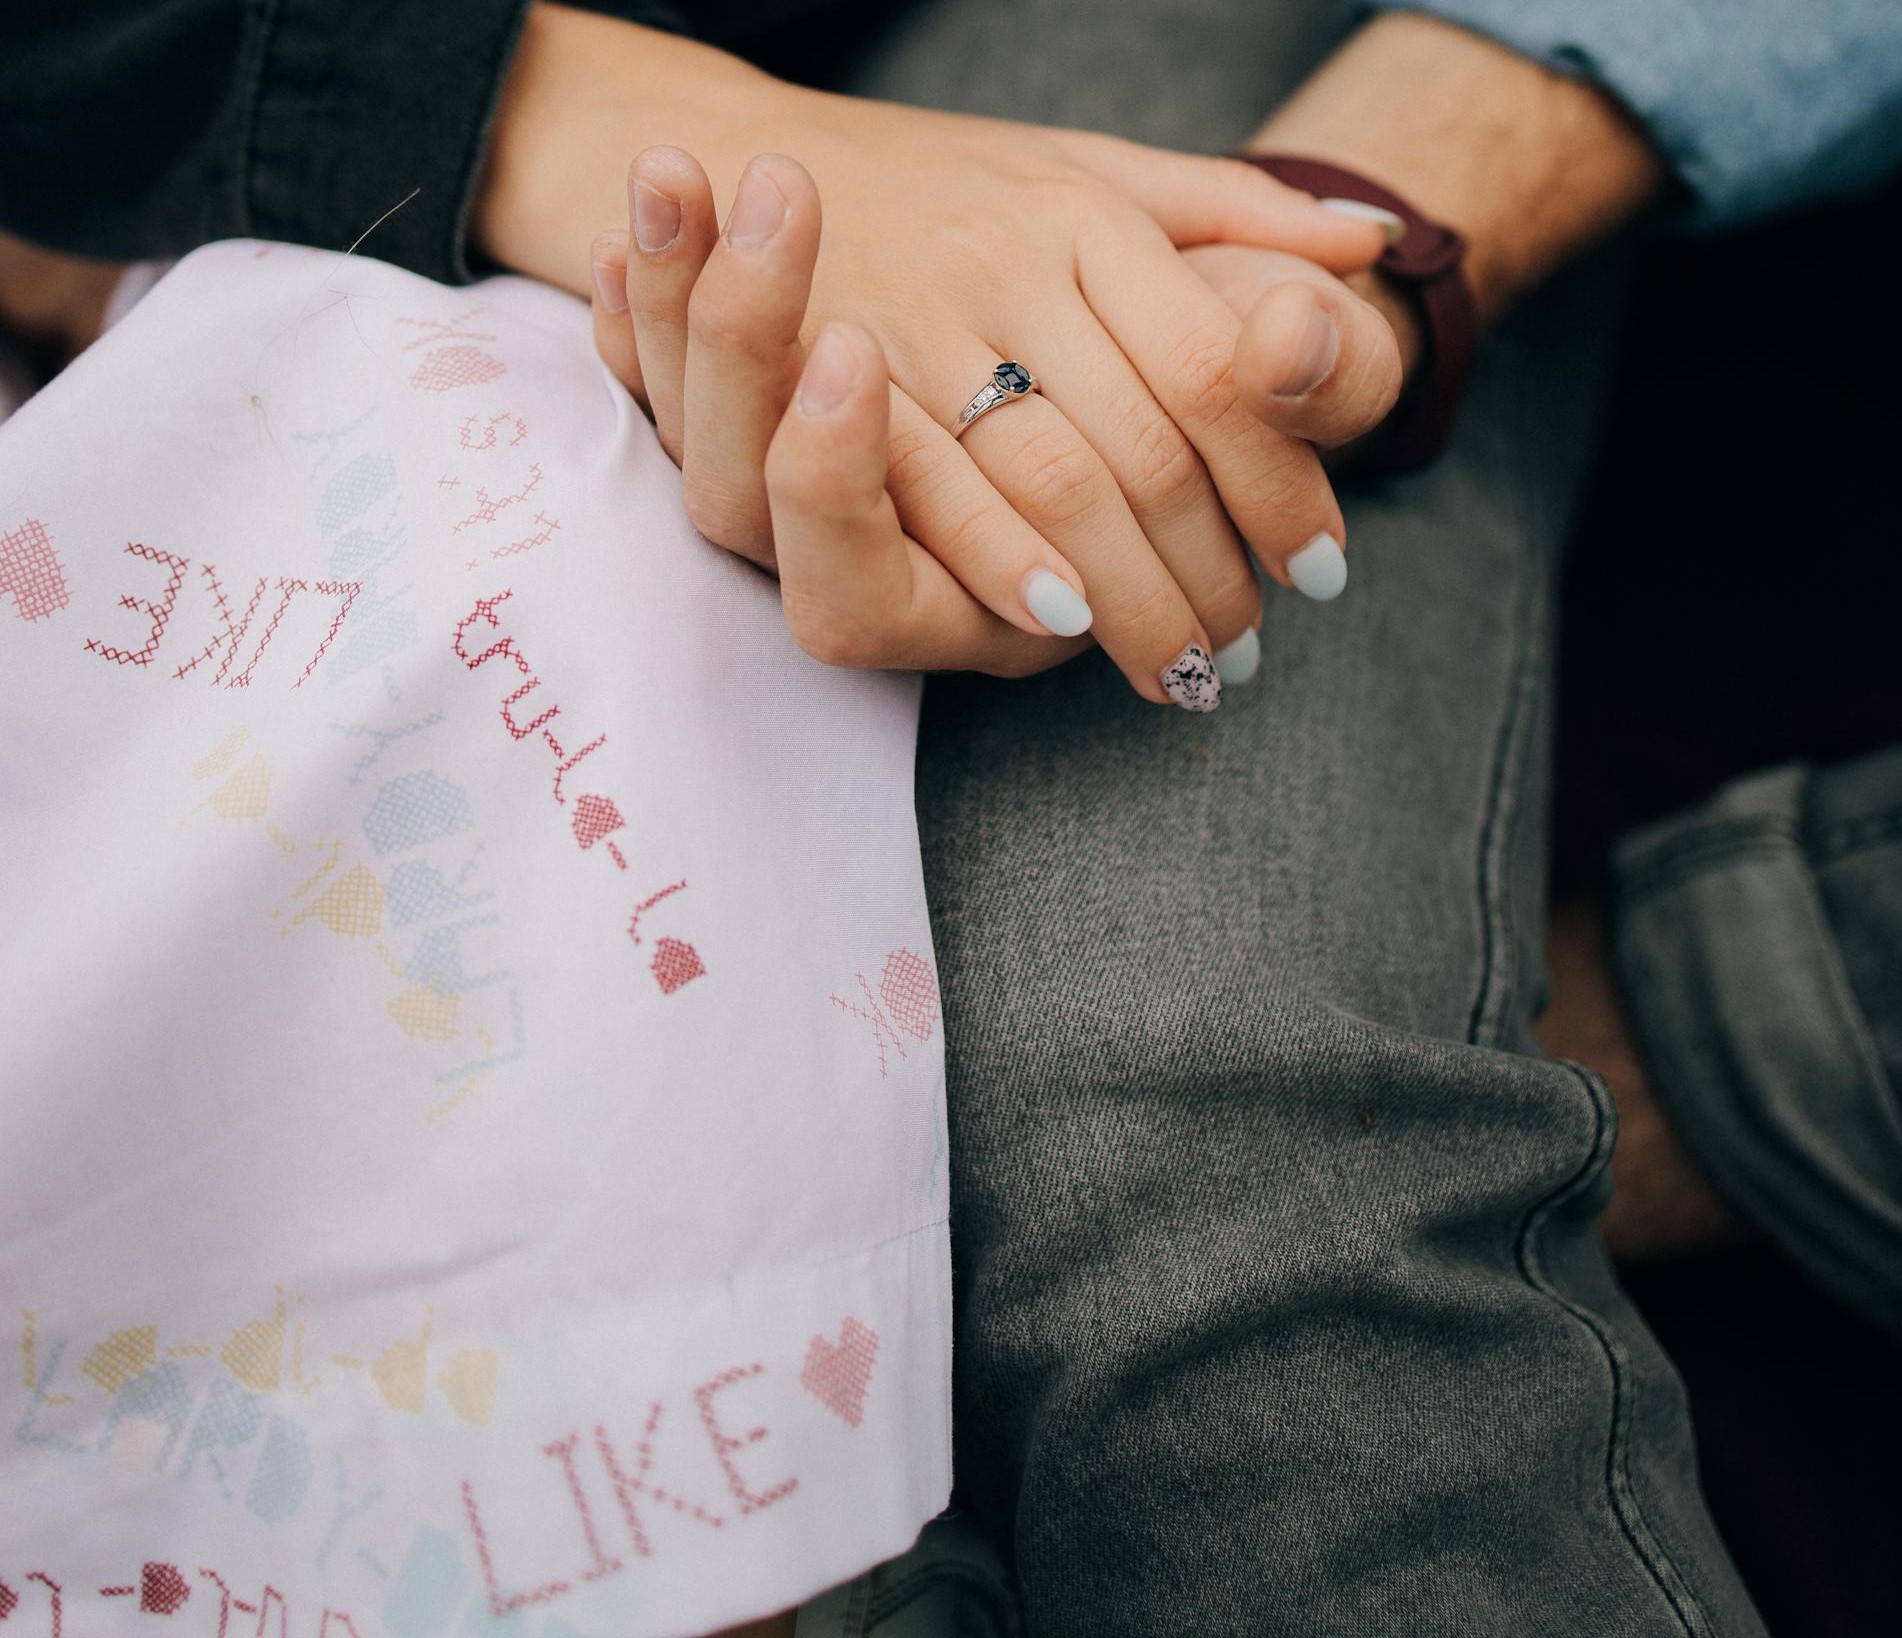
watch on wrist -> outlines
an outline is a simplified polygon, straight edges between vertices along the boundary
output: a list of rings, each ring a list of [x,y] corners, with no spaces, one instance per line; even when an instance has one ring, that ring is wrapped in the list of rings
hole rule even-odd
[[[1286,184],[1322,198],[1348,198],[1393,212],[1406,225],[1403,233],[1377,260],[1376,271],[1412,297],[1421,318],[1423,348],[1419,367],[1390,415],[1353,450],[1353,466],[1359,472],[1400,472],[1427,465],[1443,451],[1451,435],[1478,338],[1476,309],[1463,270],[1466,242],[1457,231],[1426,216],[1401,197],[1356,172],[1323,161],[1281,154],[1244,153],[1235,155]]]

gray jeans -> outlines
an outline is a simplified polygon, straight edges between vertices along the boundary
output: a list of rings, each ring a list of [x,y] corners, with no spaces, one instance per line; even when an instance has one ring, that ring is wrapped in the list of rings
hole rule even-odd
[[[1685,1143],[1735,1210],[1836,1297],[1902,1337],[1902,900],[1902,746],[1834,767],[1785,766],[1736,782],[1706,802],[1625,839],[1614,858],[1613,943],[1622,989],[1661,1099]]]
[[[1527,1028],[1538,1002],[1552,593],[1590,433],[1610,308],[1590,278],[1556,289],[1491,343],[1453,452],[1429,473],[1347,496],[1353,584],[1338,604],[1312,605],[1269,588],[1261,674],[1205,719],[1142,704],[1107,665],[1090,657],[1027,683],[947,678],[928,689],[918,792],[951,1055],[960,1485],[1012,1552],[1032,1634],[1748,1635],[1763,1630],[1702,1506],[1680,1382],[1614,1281],[1594,1232],[1615,1125],[1606,1089],[1585,1071],[1538,1057]],[[861,73],[853,89],[1218,151],[1242,138],[1328,47],[1340,20],[1330,0],[959,0],[927,9]]]

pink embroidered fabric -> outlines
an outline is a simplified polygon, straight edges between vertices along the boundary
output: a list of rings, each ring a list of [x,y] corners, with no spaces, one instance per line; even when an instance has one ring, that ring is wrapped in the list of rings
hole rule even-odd
[[[949,1492],[949,1302],[941,1022],[911,803],[916,681],[823,669],[790,643],[770,581],[694,535],[652,430],[594,358],[585,306],[517,279],[452,291],[362,258],[237,242],[191,255],[0,431],[0,1316],[13,1364],[0,1379],[0,1608],[5,1635],[624,1638],[700,1633],[786,1607],[904,1550]]]

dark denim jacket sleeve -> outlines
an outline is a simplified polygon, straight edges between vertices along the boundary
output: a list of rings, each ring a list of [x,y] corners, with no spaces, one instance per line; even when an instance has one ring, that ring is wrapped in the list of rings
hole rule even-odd
[[[7,0],[0,7],[0,228],[53,248],[113,261],[174,255],[216,238],[252,235],[344,249],[413,191],[365,245],[366,252],[447,282],[470,277],[465,229],[496,99],[529,0],[94,0]],[[631,17],[647,14],[636,4],[599,6]]]
[[[1354,0],[1355,11],[1414,10],[1486,35],[1556,71],[1599,84],[1638,118],[1688,193],[1690,226],[1727,226],[1794,207],[1871,190],[1902,162],[1902,0],[1565,0]]]

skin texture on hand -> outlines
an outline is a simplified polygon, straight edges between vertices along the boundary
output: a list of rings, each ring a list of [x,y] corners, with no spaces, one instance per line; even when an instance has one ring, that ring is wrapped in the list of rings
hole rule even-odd
[[[1008,508],[965,497],[892,479],[893,448],[925,448],[938,428],[893,433],[892,418],[903,406],[876,340],[855,325],[829,324],[807,350],[800,337],[818,243],[819,201],[809,174],[784,155],[757,161],[788,205],[788,221],[764,244],[736,246],[719,238],[706,182],[690,155],[663,149],[645,158],[674,174],[684,206],[665,253],[645,256],[632,246],[641,227],[638,202],[628,233],[604,233],[596,243],[593,315],[597,350],[624,385],[641,380],[644,353],[652,412],[662,445],[681,463],[690,516],[719,545],[771,541],[789,627],[802,648],[827,664],[902,669],[972,669],[1017,676],[1061,662],[1087,644],[1052,634],[1037,612],[1052,605],[1030,591],[1038,575],[1067,592],[1084,629],[1092,619],[1075,572]],[[940,537],[939,557],[925,550],[907,531]]]
[[[1268,426],[1327,448],[1351,441],[1375,427],[1395,402],[1405,373],[1419,353],[1419,330],[1410,302],[1390,297],[1372,273],[1358,271],[1338,280],[1306,260],[1282,252],[1230,245],[1214,245],[1184,250],[1184,259],[1244,321],[1237,342],[1235,377],[1245,405]],[[1319,377],[1309,375],[1309,366],[1324,359],[1327,367]],[[1317,359],[1312,348],[1317,326],[1324,340]]]

